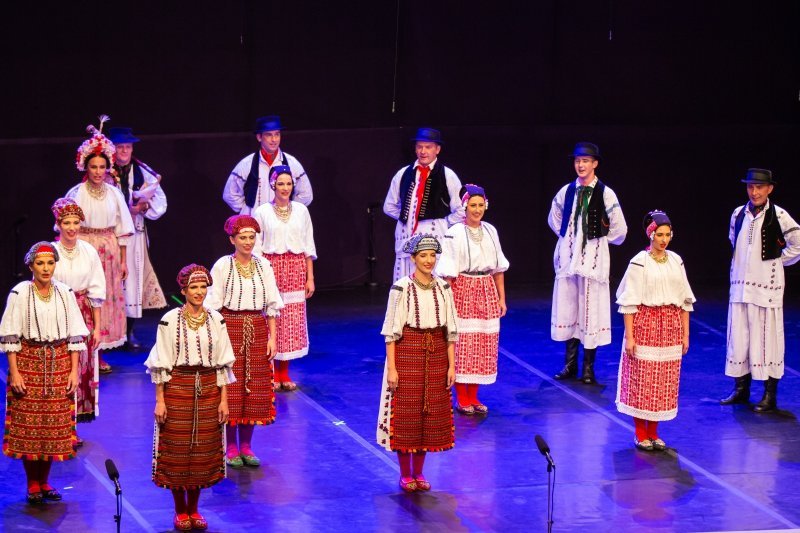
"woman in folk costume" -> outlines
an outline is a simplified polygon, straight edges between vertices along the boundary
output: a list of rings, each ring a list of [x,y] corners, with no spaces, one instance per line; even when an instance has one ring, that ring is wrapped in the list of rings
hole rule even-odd
[[[85,338],[89,333],[83,320],[72,289],[52,278],[59,258],[58,251],[50,242],[38,242],[25,255],[25,262],[33,274],[33,280],[18,283],[10,292],[0,325],[0,347],[8,356],[5,427],[3,441],[3,454],[13,458],[22,459],[27,479],[27,501],[32,504],[41,503],[45,500],[61,500],[61,494],[48,483],[52,462],[70,459],[75,456],[75,407],[73,395],[79,385],[78,366],[79,351],[86,350]]]
[[[51,208],[55,218],[59,239],[52,244],[59,253],[60,265],[52,277],[72,289],[87,328],[90,333],[86,340],[86,349],[79,354],[79,383],[76,393],[76,422],[90,422],[99,414],[98,403],[98,357],[96,348],[100,337],[100,309],[105,298],[106,281],[101,261],[95,248],[78,238],[81,224],[85,219],[82,209],[75,201],[67,198],[57,199]],[[77,446],[82,445],[82,440],[78,437]]]
[[[106,279],[106,297],[100,309],[100,336],[97,347],[101,351],[121,346],[126,340],[126,319],[123,281],[127,278],[126,249],[129,238],[134,232],[133,222],[126,202],[119,189],[107,182],[115,155],[115,147],[102,133],[102,125],[109,118],[104,115],[100,117],[100,130],[90,125],[87,129],[93,134],[77,149],[76,164],[78,170],[85,172],[82,183],[75,186],[67,192],[66,197],[74,200],[81,208],[85,217],[85,223],[80,226],[79,238],[91,244],[98,252]],[[101,373],[111,372],[111,368],[100,355],[99,369]]]
[[[198,511],[200,491],[217,483],[225,477],[225,459],[223,429],[229,415],[227,395],[228,387],[236,381],[232,369],[235,359],[228,336],[226,322],[219,312],[204,307],[204,300],[213,280],[207,269],[201,265],[191,264],[181,269],[176,280],[186,300],[185,305],[167,312],[159,323],[155,344],[145,364],[156,388],[156,396],[153,459],[153,480],[156,485],[171,490],[175,506],[174,525],[177,530],[208,529],[207,521]]]
[[[510,265],[502,251],[496,229],[482,220],[488,205],[484,188],[468,183],[462,196],[462,203],[466,211],[465,222],[450,226],[445,236],[442,256],[436,266],[436,274],[449,280],[451,284],[458,317],[458,340],[455,346],[456,398],[458,411],[467,415],[488,413],[488,407],[478,400],[478,389],[480,385],[491,384],[496,382],[500,320],[506,313],[504,273]]]
[[[433,235],[421,234],[410,238],[403,251],[410,256],[415,268],[413,273],[398,280],[391,288],[385,318],[381,332],[386,342],[386,357],[377,430],[377,442],[388,450],[397,452],[401,473],[400,486],[404,492],[429,491],[431,486],[422,473],[427,452],[450,450],[454,445],[453,411],[450,390],[455,380],[454,349],[457,333],[455,305],[449,284],[433,275],[437,253],[441,253],[441,245]]]
[[[271,169],[269,183],[274,195],[272,203],[266,203],[257,208],[253,215],[263,229],[258,238],[258,247],[272,266],[284,306],[276,320],[277,334],[277,353],[274,359],[274,376],[275,390],[293,391],[298,387],[289,376],[289,361],[306,356],[309,348],[306,307],[306,301],[315,291],[313,265],[316,255],[312,223],[306,206],[291,199],[294,194],[294,180],[289,167],[280,165]]]
[[[658,436],[658,423],[676,418],[681,361],[689,348],[689,312],[693,311],[694,296],[688,282],[682,259],[676,253],[666,251],[673,237],[672,224],[664,212],[652,211],[644,219],[645,232],[651,243],[647,249],[638,253],[630,262],[617,292],[617,303],[624,318],[625,334],[619,369],[616,404],[619,411],[634,417],[636,447],[646,451],[666,449],[666,443]]]
[[[235,357],[234,372],[238,380],[228,388],[228,395],[230,414],[227,431],[226,461],[231,467],[260,466],[260,460],[253,452],[251,444],[255,425],[268,425],[275,421],[273,378],[271,361],[276,353],[276,318],[283,306],[272,268],[268,260],[253,254],[256,243],[256,236],[261,230],[257,221],[249,215],[234,215],[227,220],[224,227],[235,250],[233,254],[224,256],[213,265],[211,274],[217,281],[208,293],[207,307],[220,311],[226,321]]]

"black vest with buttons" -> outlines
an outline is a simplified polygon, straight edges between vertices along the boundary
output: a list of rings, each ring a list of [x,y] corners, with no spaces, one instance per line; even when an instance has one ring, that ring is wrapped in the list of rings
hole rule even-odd
[[[419,211],[418,220],[435,219],[442,219],[451,214],[450,202],[451,198],[448,189],[443,164],[438,160],[430,172],[427,179]],[[399,219],[405,224],[408,220],[413,191],[413,185],[416,179],[416,169],[413,163],[407,167],[401,178],[399,189],[399,195],[403,202]]]
[[[766,261],[780,258],[782,250],[787,246],[776,214],[775,207],[771,202],[769,206],[764,212],[764,219],[761,228],[761,259]],[[749,205],[745,205],[739,212],[735,221],[733,246],[735,251],[735,247],[744,219],[745,213]]]
[[[604,193],[605,185],[598,179],[591,195],[587,209],[587,241],[608,235],[610,226],[610,220],[606,211],[606,207],[604,203]],[[567,228],[572,215],[572,208],[575,198],[576,186],[573,180],[568,187],[565,196],[564,207],[562,215],[562,222],[560,234],[563,238],[566,234]]]

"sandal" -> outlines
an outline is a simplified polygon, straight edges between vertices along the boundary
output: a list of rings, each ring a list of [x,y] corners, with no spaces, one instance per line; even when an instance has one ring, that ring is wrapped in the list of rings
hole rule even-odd
[[[476,404],[472,404],[473,409],[476,414],[488,414],[489,408],[485,404],[479,403],[474,403]]]
[[[276,381],[277,382],[273,382],[273,391],[276,392],[280,391],[282,388],[282,387],[281,383]]]
[[[296,383],[291,381],[284,381],[286,382],[281,382],[281,386],[283,390],[288,391],[295,391],[298,387]]]
[[[62,501],[62,496],[56,489],[49,485],[41,485],[41,495],[44,500],[55,501]],[[50,488],[44,488],[48,486]]]
[[[429,491],[431,488],[431,484],[423,476],[419,476],[414,478],[416,485],[416,489],[419,491]]]
[[[412,479],[409,481],[404,481],[401,476],[399,483],[400,487],[404,492],[409,493],[414,493],[417,489],[417,484],[416,480]]]
[[[39,491],[33,492],[27,492],[26,497],[27,503],[33,505],[37,505],[43,503],[44,500],[43,493]]]
[[[173,521],[174,528],[180,531],[191,531],[193,524],[190,518],[187,514],[180,514],[182,515],[175,514]]]
[[[240,457],[244,465],[254,467],[260,467],[261,463],[260,459],[256,456],[252,454],[241,454]]]
[[[457,404],[456,410],[460,413],[466,415],[471,415],[475,414],[475,408],[471,405],[463,406],[459,404]]]
[[[233,468],[242,468],[244,465],[242,457],[243,456],[237,455],[233,457],[226,456],[225,462],[229,466]]]
[[[654,448],[653,443],[650,439],[646,439],[639,441],[635,436],[634,443],[636,448],[643,451],[653,451]]]
[[[205,518],[199,513],[192,513],[189,517],[191,524],[191,528],[199,530],[205,530],[208,528],[208,524]]]
[[[103,361],[99,364],[99,373],[103,374],[107,374],[112,372],[112,367],[107,362]]]

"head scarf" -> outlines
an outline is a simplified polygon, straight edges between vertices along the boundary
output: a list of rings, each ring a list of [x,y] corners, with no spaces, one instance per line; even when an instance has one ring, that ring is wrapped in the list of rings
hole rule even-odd
[[[668,225],[672,230],[672,224],[668,216],[663,211],[655,210],[648,213],[643,220],[643,228],[649,240],[652,240],[655,231],[659,226]]]
[[[295,181],[291,171],[290,167],[285,165],[278,165],[271,168],[269,176],[269,184],[271,189],[275,190],[275,184],[279,175],[284,174],[288,174],[291,178],[294,187]]]
[[[56,223],[60,223],[65,218],[71,216],[77,216],[82,223],[86,220],[82,209],[72,198],[58,198],[51,207],[51,210],[56,220]]]
[[[234,236],[241,232],[250,231],[257,233],[261,233],[261,229],[256,219],[248,215],[234,215],[227,219],[224,225],[224,231],[230,236]]]
[[[192,283],[199,282],[205,282],[209,286],[213,285],[213,280],[207,268],[201,265],[192,263],[182,268],[177,277],[177,282],[180,288],[184,289]]]
[[[57,251],[50,242],[40,241],[33,245],[26,254],[24,260],[26,265],[29,266],[33,263],[38,256],[50,256],[54,257],[55,261],[59,262],[59,255]]]
[[[409,239],[405,244],[403,248],[403,252],[412,255],[424,250],[433,250],[438,254],[442,254],[442,249],[440,244],[436,237],[430,234],[417,234]]]
[[[479,196],[485,199],[485,209],[488,209],[489,203],[487,198],[483,187],[473,184],[466,184],[464,187],[464,192],[461,198],[462,207],[466,207],[469,200],[472,196]]]

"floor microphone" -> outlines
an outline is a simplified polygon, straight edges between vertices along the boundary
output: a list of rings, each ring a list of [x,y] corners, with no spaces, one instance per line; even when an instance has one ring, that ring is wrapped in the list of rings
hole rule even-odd
[[[117,495],[121,494],[121,487],[119,481],[119,472],[112,459],[106,459],[105,464],[106,470],[110,480],[114,482]]]
[[[550,449],[545,440],[540,435],[536,435],[535,440],[538,448],[541,454],[545,456],[550,467],[555,467],[554,462],[550,454]]]

